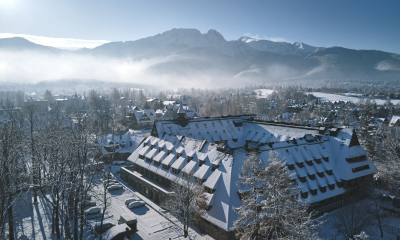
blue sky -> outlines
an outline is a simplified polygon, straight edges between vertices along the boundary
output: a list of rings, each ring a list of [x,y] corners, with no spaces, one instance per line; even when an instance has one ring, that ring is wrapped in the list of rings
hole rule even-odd
[[[134,40],[153,35],[175,28],[197,28],[203,33],[211,29],[216,29],[228,40],[236,39],[245,34],[271,40],[292,42],[299,41],[312,45],[325,47],[336,46],[358,49],[375,49],[391,52],[400,53],[400,1],[396,0],[390,1],[348,1],[327,1],[323,0],[313,1],[298,0],[294,1],[242,0],[232,0],[228,1],[218,0],[211,1],[207,0],[178,0],[83,0],[0,0],[0,37],[11,36],[4,33],[21,34],[39,36],[48,38],[37,38],[39,43],[58,46],[53,42],[62,41],[61,45],[73,43],[77,46],[83,45],[91,47],[109,41],[121,41]],[[106,40],[102,41],[80,41],[82,40]]]

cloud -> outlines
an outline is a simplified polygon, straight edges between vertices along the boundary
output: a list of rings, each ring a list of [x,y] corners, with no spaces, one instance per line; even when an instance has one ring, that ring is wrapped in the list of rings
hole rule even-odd
[[[63,38],[58,38],[39,36],[23,34],[4,33],[0,33],[0,39],[3,38],[21,37],[26,39],[37,44],[54,47],[56,48],[74,50],[82,48],[94,48],[103,44],[110,42],[111,41],[103,40],[85,40],[81,39]]]
[[[264,35],[260,36],[262,35],[256,34],[246,33],[242,35],[248,37],[249,37],[261,40],[267,40],[275,42],[291,42],[291,41],[285,38],[281,37],[268,37]]]

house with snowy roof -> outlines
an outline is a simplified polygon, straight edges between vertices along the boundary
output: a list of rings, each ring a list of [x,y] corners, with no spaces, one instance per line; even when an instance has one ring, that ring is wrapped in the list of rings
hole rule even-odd
[[[135,129],[151,127],[154,123],[156,118],[156,114],[154,110],[155,109],[143,109],[143,110],[138,107],[135,106],[130,108],[127,118],[128,118],[128,123],[130,128],[134,128]]]
[[[317,128],[289,124],[254,120],[254,115],[234,116],[166,121],[156,121],[153,127],[151,136],[145,139],[133,153],[127,159],[132,162],[132,167],[121,167],[121,178],[134,188],[161,206],[170,193],[171,184],[179,184],[183,181],[193,181],[203,186],[208,200],[206,208],[207,212],[197,225],[203,231],[218,239],[234,239],[233,224],[238,217],[234,210],[242,204],[241,200],[248,190],[239,188],[236,184],[239,180],[239,176],[243,163],[249,156],[250,152],[255,152],[267,166],[271,150],[286,163],[287,171],[292,174],[292,181],[296,182],[301,188],[301,198],[309,199],[310,207],[321,213],[333,210],[349,202],[363,197],[362,187],[372,183],[373,174],[377,173],[377,169],[367,156],[366,150],[360,145],[355,132],[352,128],[329,128],[325,127]]]

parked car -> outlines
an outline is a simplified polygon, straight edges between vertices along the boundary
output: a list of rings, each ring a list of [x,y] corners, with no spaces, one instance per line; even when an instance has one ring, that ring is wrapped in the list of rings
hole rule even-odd
[[[130,209],[137,208],[141,207],[145,205],[145,202],[140,200],[138,201],[134,201],[128,204],[127,207]]]
[[[102,230],[100,230],[101,224],[99,223],[98,222],[95,226],[95,231],[99,234],[101,234],[107,231],[111,228],[115,226],[115,224],[111,222],[103,222]]]
[[[102,179],[107,179],[107,174],[110,179],[115,179],[114,175],[112,173],[106,172],[104,173],[103,173],[102,177],[104,178]]]
[[[108,191],[113,191],[121,189],[123,189],[123,186],[121,185],[111,185],[108,187],[107,188]]]
[[[123,223],[122,224],[115,226],[109,229],[109,230],[102,234],[102,239],[105,240],[117,240],[121,239],[121,240],[125,238],[130,239],[131,234],[134,234],[134,232],[127,224]]]
[[[125,200],[125,205],[127,205],[132,202],[141,200],[137,197],[133,197],[135,198],[130,198]]]
[[[92,207],[84,211],[85,216],[86,215],[90,215],[94,214],[99,213],[101,212],[101,208],[99,207]]]
[[[94,201],[85,200],[83,203],[84,205],[84,207],[95,206],[96,206],[96,202]]]

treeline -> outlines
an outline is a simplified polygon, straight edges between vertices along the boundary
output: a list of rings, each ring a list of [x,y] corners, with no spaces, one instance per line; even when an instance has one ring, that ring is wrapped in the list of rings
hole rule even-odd
[[[52,208],[52,232],[59,240],[62,235],[64,239],[83,239],[84,211],[85,203],[93,186],[95,177],[101,172],[98,163],[99,157],[97,139],[99,135],[96,131],[93,119],[83,117],[73,124],[69,119],[63,117],[56,108],[47,113],[40,112],[35,105],[24,107],[22,111],[17,111],[12,108],[7,112],[9,120],[0,126],[0,239],[16,239],[15,217],[19,205],[25,199],[32,199],[34,206],[40,197]]]

